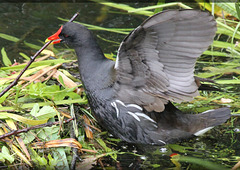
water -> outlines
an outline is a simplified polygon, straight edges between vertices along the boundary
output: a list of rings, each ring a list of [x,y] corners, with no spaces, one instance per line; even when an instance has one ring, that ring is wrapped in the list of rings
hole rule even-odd
[[[42,46],[46,38],[56,32],[60,26],[63,22],[56,18],[59,17],[69,19],[79,10],[80,14],[76,20],[85,23],[110,28],[134,28],[146,18],[145,16],[124,15],[113,13],[111,8],[95,3],[27,3],[2,3],[0,10],[1,17],[0,18],[0,32],[6,34],[14,36],[23,40],[19,43],[15,43],[2,39],[1,38],[0,44],[0,48],[5,47],[8,55],[11,59],[21,60],[18,54],[19,52],[23,52],[31,56],[36,51],[24,45],[22,41],[26,41],[33,44],[37,45]],[[125,35],[110,33],[102,31],[94,31],[95,35],[99,36],[112,41],[121,42]],[[100,45],[105,53],[115,52],[118,48],[118,44],[104,42],[98,39]],[[141,6],[137,4],[136,5]]]
[[[81,11],[76,21],[109,28],[135,28],[146,18],[145,16],[131,15],[126,14],[124,15],[120,14],[120,9],[117,14],[112,8],[93,3],[18,3],[2,3],[0,10],[0,32],[22,39],[21,43],[16,43],[1,39],[0,44],[0,48],[5,47],[8,55],[13,62],[14,59],[21,62],[22,58],[17,53],[22,52],[28,55],[33,55],[36,51],[24,45],[23,41],[42,46],[45,39],[57,31],[60,25],[64,23],[56,18],[59,17],[70,19],[76,11]],[[161,169],[175,167],[169,155],[172,153],[178,153],[181,155],[190,156],[215,162],[219,165],[223,163],[231,167],[236,163],[235,156],[240,154],[239,151],[239,137],[237,133],[233,133],[233,127],[230,123],[228,126],[222,127],[223,132],[216,128],[202,138],[196,138],[179,143],[178,144],[186,148],[185,151],[176,146],[156,147],[130,145],[125,143],[119,144],[118,148],[122,151],[135,152],[144,156],[139,157],[132,155],[119,155],[119,162],[118,164],[110,160],[104,159],[103,161],[110,163],[110,167],[114,166],[125,169],[151,168],[160,166]],[[126,35],[117,34],[101,31],[94,31],[94,34],[106,39],[120,43],[125,36]],[[118,45],[98,39],[100,45],[105,53],[116,52]],[[146,6],[146,4],[131,3],[132,6]],[[181,163],[184,168],[189,167],[187,163]],[[222,157],[229,160],[222,161]],[[194,170],[194,165],[189,168]],[[221,133],[227,131],[229,133]]]

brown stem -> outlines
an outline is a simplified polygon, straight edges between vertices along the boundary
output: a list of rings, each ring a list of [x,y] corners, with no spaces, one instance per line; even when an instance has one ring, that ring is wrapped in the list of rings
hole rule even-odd
[[[14,135],[20,134],[21,133],[25,133],[31,130],[40,128],[45,127],[50,127],[54,125],[60,124],[62,122],[60,121],[56,122],[48,122],[44,124],[37,125],[22,129],[18,130],[14,130],[8,133],[6,133],[0,136],[0,140],[7,137]],[[64,121],[63,122],[63,123],[67,123],[73,120],[73,118],[69,118],[71,119],[68,119]]]

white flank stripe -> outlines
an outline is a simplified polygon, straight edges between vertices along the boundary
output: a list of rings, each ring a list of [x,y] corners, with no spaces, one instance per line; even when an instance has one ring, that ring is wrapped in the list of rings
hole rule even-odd
[[[117,69],[119,64],[119,58],[117,53],[117,55],[115,64],[114,69]]]
[[[166,142],[162,141],[163,140],[159,140],[157,141],[161,142],[166,145]]]
[[[127,113],[128,113],[132,116],[137,120],[140,122],[140,120],[138,116],[133,113],[128,111]]]
[[[116,60],[115,64],[114,69],[117,69],[119,65],[119,51],[121,47],[123,42],[122,41],[118,49]]]
[[[110,104],[115,108],[117,116],[118,119],[119,113],[119,109],[118,109],[116,104],[117,103],[113,102]]]
[[[155,123],[157,122],[152,119],[147,115],[143,113],[136,112],[135,114],[138,116],[144,117],[145,118],[149,120],[154,123]]]
[[[213,128],[214,127],[208,127],[206,128],[201,130],[193,134],[196,136],[201,136],[202,135],[209,130]]]
[[[134,107],[142,111],[143,109],[139,106],[135,104],[129,104],[125,106],[130,107]]]
[[[123,102],[119,100],[115,100],[116,102],[126,107],[126,106]]]
[[[215,110],[213,109],[209,110],[208,110],[204,112],[201,113],[204,114]]]

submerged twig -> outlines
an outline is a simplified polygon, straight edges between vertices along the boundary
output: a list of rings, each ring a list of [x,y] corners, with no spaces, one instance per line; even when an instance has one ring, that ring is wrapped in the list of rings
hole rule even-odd
[[[14,86],[15,86],[20,78],[23,74],[34,61],[39,54],[50,44],[52,43],[52,39],[51,41],[49,41],[43,45],[43,46],[40,50],[36,52],[34,56],[31,57],[31,59],[26,66],[20,73],[12,83],[8,86],[1,92],[0,93],[0,97],[1,97]],[[68,21],[71,22],[79,15],[78,11],[77,13],[75,13],[73,17]]]
[[[37,125],[22,129],[18,130],[14,130],[8,133],[6,133],[0,136],[0,140],[1,139],[14,135],[16,135],[21,133],[25,133],[31,130],[40,128],[45,127],[50,127],[54,125],[60,124],[61,122],[66,123],[67,123],[73,120],[73,118],[69,118],[71,119],[68,119],[64,121],[53,122],[49,122],[44,124]]]

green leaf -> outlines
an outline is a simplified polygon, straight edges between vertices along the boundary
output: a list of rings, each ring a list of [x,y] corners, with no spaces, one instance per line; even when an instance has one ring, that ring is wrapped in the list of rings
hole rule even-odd
[[[62,87],[66,87],[62,77],[60,74],[59,77],[58,76],[60,83],[64,86]]]
[[[238,18],[239,20],[240,18],[240,13],[239,2],[236,2],[235,5],[236,10]],[[238,1],[239,1],[240,0],[238,0]]]
[[[9,94],[8,92],[6,93],[2,96],[0,98],[0,104],[5,101],[6,97],[7,98]],[[0,91],[1,91],[1,90],[0,89]]]
[[[40,110],[36,115],[36,117],[40,120],[48,119],[54,117],[56,114],[57,116],[56,110],[49,106],[43,106]]]
[[[14,161],[14,157],[11,155],[10,154],[10,153],[7,147],[5,146],[3,146],[2,149],[2,155],[5,159],[11,163],[15,162]]]
[[[17,38],[6,34],[0,33],[0,38],[2,38],[10,41],[17,42],[20,40]]]
[[[225,11],[229,13],[235,17],[238,18],[237,12],[236,11],[235,4],[234,3],[230,3],[222,2],[222,0],[215,0],[215,5],[219,6],[221,8]]]
[[[29,43],[25,41],[24,40],[24,44],[29,47],[33,49],[37,50],[41,49],[41,46],[35,45],[31,43]]]
[[[156,164],[152,164],[151,166],[154,168],[158,168],[162,165]]]
[[[52,157],[51,154],[48,154],[49,165],[51,169],[56,169],[54,167],[57,165],[58,161],[61,161],[59,160],[57,160]]]
[[[107,147],[105,142],[100,138],[96,138],[97,141],[103,148],[107,153],[107,155],[109,155],[113,158],[111,159],[117,160],[117,156],[116,152],[114,152],[111,148]]]
[[[42,166],[46,166],[47,165],[47,161],[44,157],[40,157],[40,156],[35,159],[37,160],[39,165]]]
[[[188,152],[187,151],[187,149],[192,149],[194,148],[190,147],[181,146],[177,144],[169,144],[168,146],[172,149],[179,152],[184,153]]]
[[[81,111],[89,116],[93,119],[96,120],[92,115],[92,114],[85,109],[84,108],[80,108]]]
[[[215,47],[224,48],[230,48],[228,47],[235,49],[234,44],[232,44],[227,42],[217,41],[213,41],[213,44],[211,44]]]
[[[223,20],[220,22],[221,19],[217,20],[216,21],[218,25],[218,29],[221,28],[225,29],[232,32],[232,34],[235,30],[235,29],[231,27],[226,24],[225,25],[225,20]],[[240,32],[238,31],[237,30],[236,34],[240,35]],[[231,34],[230,36],[232,36]]]
[[[26,133],[21,133],[20,135],[24,142],[24,144],[28,144],[32,142],[35,138],[35,136],[31,133],[33,132],[28,132]]]
[[[218,27],[217,30],[217,32],[215,33],[220,34],[224,34],[232,37],[234,32],[233,30],[230,30],[223,27]],[[240,39],[240,35],[237,33],[236,32],[235,37],[236,39]]]
[[[64,74],[72,80],[74,81],[78,81],[79,83],[80,80],[76,78],[71,74],[70,75],[69,71],[62,69],[57,69]]]
[[[1,49],[2,59],[5,66],[11,66],[12,64],[12,63],[8,57],[6,52],[4,48],[4,47]]]
[[[62,160],[60,161],[58,161],[57,166],[58,167],[64,167],[64,170],[68,170],[69,168],[69,167],[66,154],[65,150],[67,149],[61,148],[57,148],[55,152],[52,153],[54,153],[53,157],[54,155],[54,159],[58,160]]]
[[[225,57],[229,56],[230,57],[227,53],[215,51],[206,51],[202,54],[213,56],[221,56]]]
[[[201,169],[201,167],[205,167],[206,169],[217,170],[225,170],[230,169],[219,164],[214,163],[203,159],[201,158],[197,158],[186,156],[180,156],[179,161],[180,162],[186,162],[199,165],[200,166],[199,169]]]
[[[78,99],[80,97],[77,93],[73,92],[68,92],[67,95],[68,96],[72,99]]]
[[[91,1],[102,4],[103,5],[108,6],[119,9],[126,11],[134,10],[137,9],[129,6],[129,5],[118,3],[107,2],[106,0],[91,0]],[[140,11],[135,13],[137,14],[149,16],[150,16],[154,13],[150,11]]]
[[[29,57],[25,54],[21,52],[19,54],[25,59],[28,61],[30,60],[30,57]]]
[[[161,12],[163,9],[164,8],[157,8],[154,10],[154,14]],[[158,1],[157,5],[161,5],[165,4],[165,0],[158,0]]]
[[[47,161],[44,157],[44,154],[43,157],[39,156],[37,152],[33,149],[32,148],[31,146],[30,149],[30,150],[32,154],[31,155],[33,162],[35,162],[37,165],[42,166],[47,166],[48,162]]]
[[[71,88],[61,89],[60,88],[58,85],[54,85],[48,86],[46,84],[38,83],[33,84],[33,83],[28,87],[29,89],[28,93],[27,90],[25,93],[29,94],[31,98],[47,98],[51,100],[57,101],[62,100],[66,97],[68,96],[72,98],[73,99],[79,99],[79,95],[73,92],[75,89],[75,87]]]
[[[0,160],[1,162],[5,162],[4,156],[3,153],[0,153]]]
[[[55,125],[51,127],[46,127],[42,128],[40,132],[38,133],[38,137],[44,140],[49,140],[47,141],[51,140],[55,140],[60,138],[59,133],[58,135],[59,131],[59,127]]]
[[[216,80],[216,83],[221,84],[236,84],[234,85],[240,84],[240,80],[235,80],[229,79],[231,80]]]
[[[15,114],[4,112],[0,112],[0,119],[6,119],[10,118],[23,123],[30,125],[37,125],[45,123],[49,120],[48,119],[40,120],[34,120],[28,119],[22,116]]]
[[[34,104],[34,105],[30,113],[32,116],[37,117],[37,114],[39,110],[39,104],[38,103]]]
[[[167,3],[159,5],[147,6],[147,7],[131,9],[128,10],[129,13],[133,13],[145,15],[149,16],[153,15],[153,12],[150,13],[151,12],[147,10],[150,10],[158,8],[163,8],[175,6],[178,6],[185,9],[192,9],[192,8],[182,3],[178,2],[170,2],[172,3]],[[149,13],[145,13],[146,12],[147,12]]]
[[[79,22],[75,22],[78,23],[79,23],[87,27],[89,28],[87,29],[94,30],[99,30],[112,32],[116,33],[125,34],[125,35],[129,34],[129,31],[133,30],[131,29],[126,29],[128,30],[124,29],[112,28],[106,28],[98,26],[87,24]],[[58,17],[58,19],[64,21],[68,21],[68,19],[65,19]],[[122,30],[126,30],[127,31],[122,31]]]
[[[107,54],[105,52],[104,56],[105,54],[105,57],[114,61],[116,61],[116,56],[113,55],[113,53]]]

